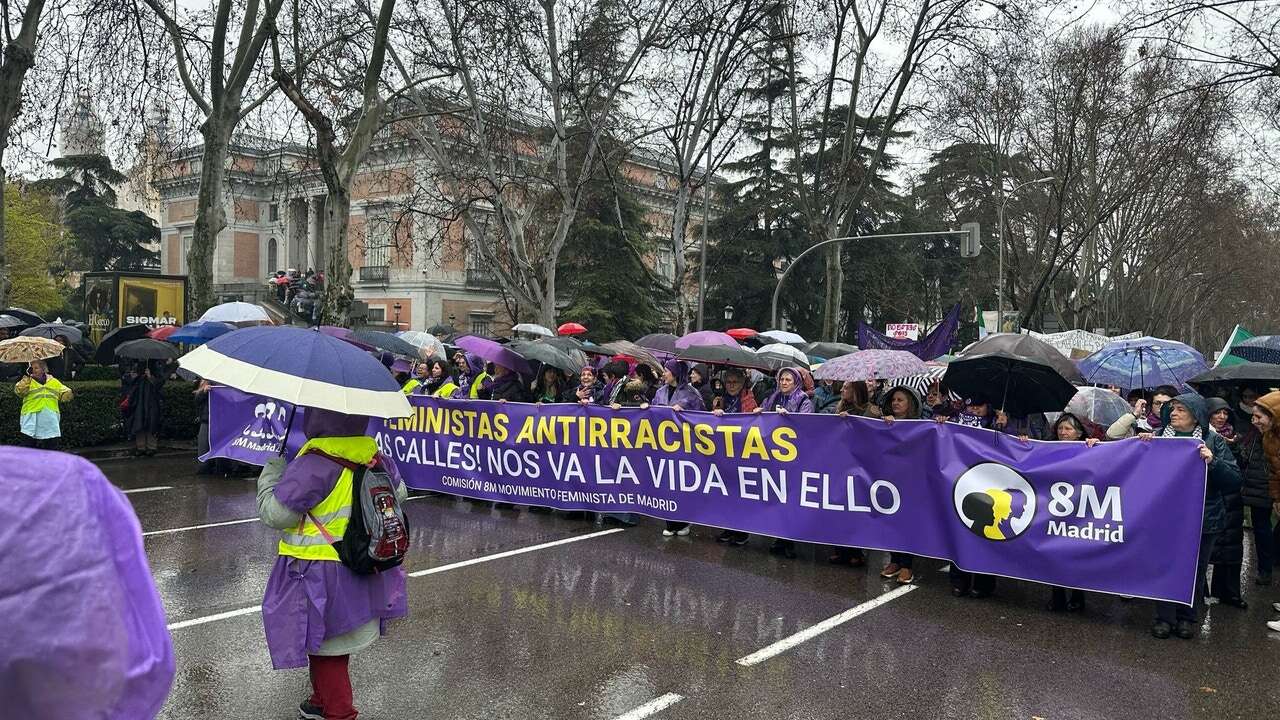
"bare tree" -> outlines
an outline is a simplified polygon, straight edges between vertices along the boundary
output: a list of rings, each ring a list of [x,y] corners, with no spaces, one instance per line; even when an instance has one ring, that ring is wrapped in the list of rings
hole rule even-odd
[[[791,77],[790,107],[796,158],[809,157],[797,192],[800,212],[813,242],[848,235],[885,161],[887,145],[908,108],[907,91],[918,74],[942,52],[984,28],[990,21],[978,19],[977,8],[988,4],[969,0],[817,0],[812,10],[818,17],[814,33],[828,39],[822,74],[807,87],[800,82],[803,60],[798,40],[789,45],[788,66]],[[842,326],[843,271],[841,246],[834,244],[826,253],[826,277],[822,336],[834,341]],[[787,34],[797,38],[803,34],[794,23]]]
[[[178,76],[191,101],[204,116],[199,129],[203,142],[195,223],[187,260],[193,310],[199,312],[213,304],[212,263],[218,235],[227,226],[223,194],[228,153],[233,133],[242,121],[268,99],[275,90],[259,63],[265,46],[272,34],[283,0],[247,0],[239,15],[233,0],[217,0],[207,38],[190,26],[185,18],[170,12],[163,0],[143,0],[158,21],[172,48]],[[194,71],[203,68],[205,72],[198,76]]]
[[[616,68],[588,79],[575,61],[574,45],[602,40],[583,37],[593,18],[594,3],[583,0],[541,0],[531,7],[516,0],[437,0],[437,4],[415,9],[402,31],[426,45],[406,63],[395,46],[389,50],[406,83],[425,67],[452,73],[452,82],[408,94],[424,121],[405,125],[435,168],[434,182],[443,205],[452,208],[476,245],[475,251],[517,305],[530,311],[543,324],[554,325],[556,312],[556,267],[594,165],[601,160],[602,138],[618,116],[620,95],[667,27],[674,0],[654,0],[615,7],[617,40],[624,51]],[[589,114],[582,112],[588,97],[592,104]]]
[[[685,330],[689,313],[685,293],[691,205],[697,192],[707,192],[710,179],[732,151],[742,116],[738,109],[744,97],[737,86],[744,78],[744,65],[768,38],[767,18],[778,10],[777,0],[713,0],[693,6],[693,16],[686,18],[670,48],[654,60],[661,68],[647,84],[652,102],[660,108],[659,116],[665,124],[658,130],[664,144],[662,156],[672,161],[675,186],[669,242],[674,256],[674,276],[671,288],[676,307],[675,326],[678,332]],[[701,328],[701,317],[695,323]]]
[[[344,325],[353,295],[351,280],[352,269],[348,256],[348,233],[352,183],[386,117],[386,104],[381,87],[389,30],[396,0],[383,0],[371,28],[363,22],[372,15],[367,6],[348,12],[326,12],[332,8],[320,8],[309,17],[304,16],[299,0],[293,0],[290,14],[293,38],[291,63],[287,70],[283,62],[278,35],[272,35],[273,78],[313,130],[315,138],[316,161],[326,189],[320,239],[327,255],[323,317],[326,322]],[[314,95],[359,98],[359,105],[341,118],[345,138],[339,139],[339,126]],[[368,34],[367,44],[354,48],[343,47]],[[311,33],[311,44],[305,46],[308,26],[321,29],[319,33]],[[323,57],[328,59],[317,73],[311,66]],[[356,60],[342,62],[353,54]],[[308,77],[309,70],[320,77]]]
[[[44,0],[27,0],[26,5],[20,7],[8,0],[2,0],[0,4],[3,14],[5,41],[0,67],[0,307],[7,306],[9,277],[4,238],[4,190],[7,178],[4,163],[4,154],[9,144],[14,122],[23,105],[23,83],[36,58],[36,46],[45,5]],[[17,22],[16,35],[13,22],[16,17]]]

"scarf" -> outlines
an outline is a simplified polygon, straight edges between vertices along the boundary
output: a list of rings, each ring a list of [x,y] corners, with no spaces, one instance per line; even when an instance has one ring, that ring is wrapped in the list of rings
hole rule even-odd
[[[1203,430],[1200,425],[1197,424],[1192,432],[1188,434],[1181,434],[1175,431],[1171,425],[1164,427],[1160,434],[1160,437],[1193,437],[1197,439],[1203,440]]]

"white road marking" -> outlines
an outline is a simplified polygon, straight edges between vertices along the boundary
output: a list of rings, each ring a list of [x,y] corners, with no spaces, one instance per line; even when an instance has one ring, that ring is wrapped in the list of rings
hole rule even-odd
[[[916,589],[917,585],[904,585],[834,616],[737,660],[737,664],[747,667],[753,666],[778,655],[813,638]]]
[[[141,493],[148,492],[168,490],[174,489],[174,486],[152,486],[150,487],[136,488],[121,491],[125,494]]]
[[[617,716],[614,720],[640,720],[654,715],[684,699],[681,695],[673,693],[669,693],[635,708],[622,715]]]
[[[167,626],[170,631],[236,617],[260,612],[262,608],[261,604],[251,607],[241,608],[216,614],[188,620],[172,623]]]
[[[507,551],[410,573],[407,577],[420,577],[505,558],[571,543],[623,532],[625,528],[616,528]],[[175,630],[261,612],[261,604],[211,615],[168,624],[168,630]],[[635,717],[647,717],[643,715]]]
[[[142,533],[143,537],[171,534],[176,533],[200,529],[233,525],[255,522],[260,519],[256,517],[243,519],[226,521],[190,526],[151,531]]]
[[[623,532],[624,528],[616,528],[596,532],[502,552],[491,555],[409,573],[409,577],[420,577],[514,556],[544,549]]]

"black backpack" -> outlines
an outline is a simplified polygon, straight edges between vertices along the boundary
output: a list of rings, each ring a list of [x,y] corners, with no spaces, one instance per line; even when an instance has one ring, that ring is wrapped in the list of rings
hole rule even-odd
[[[409,527],[403,509],[397,498],[392,479],[384,470],[380,457],[375,456],[374,465],[366,467],[316,450],[311,450],[352,471],[352,511],[346,530],[341,538],[336,538],[308,512],[310,519],[319,528],[322,535],[335,549],[342,564],[357,574],[368,575],[388,570],[401,565],[410,546]]]

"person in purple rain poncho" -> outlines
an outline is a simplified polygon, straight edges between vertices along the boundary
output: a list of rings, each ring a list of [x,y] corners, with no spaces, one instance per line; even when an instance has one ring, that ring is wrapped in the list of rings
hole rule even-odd
[[[0,614],[6,621],[0,636],[0,717],[28,720],[149,720],[157,715],[167,698],[176,669],[164,611],[145,556],[139,524],[128,500],[90,462],[68,454],[0,446],[6,502],[0,505],[0,553],[6,570],[0,574]]]
[[[794,413],[814,413],[813,401],[806,392],[806,377],[800,370],[793,368],[783,368],[777,372],[777,388],[765,401],[762,406],[755,409],[753,413],[774,412],[782,414]],[[786,539],[776,538],[770,548],[770,553],[793,559],[797,558],[794,542]]]
[[[653,398],[651,405],[671,407],[675,411],[687,410],[700,411],[705,410],[701,394],[689,384],[689,370],[683,362],[673,359],[664,363],[661,384]],[[664,538],[676,535],[687,536],[690,531],[690,524],[685,522],[667,521],[663,533]],[[650,404],[644,404],[641,408],[647,408]]]
[[[257,502],[260,516],[266,525],[282,531],[278,555],[265,591],[262,613],[264,628],[273,668],[282,669],[309,666],[313,693],[300,705],[300,717],[310,720],[351,720],[357,717],[348,670],[349,655],[367,647],[386,629],[386,621],[407,615],[406,576],[402,567],[371,575],[358,575],[342,564],[315,524],[319,516],[331,535],[340,537],[352,508],[349,486],[345,493],[334,488],[352,471],[339,462],[369,466],[376,458],[391,477],[402,502],[408,495],[392,460],[379,454],[376,442],[365,434],[370,419],[308,407],[303,423],[307,442],[293,461],[275,458],[265,466],[258,481]]]

